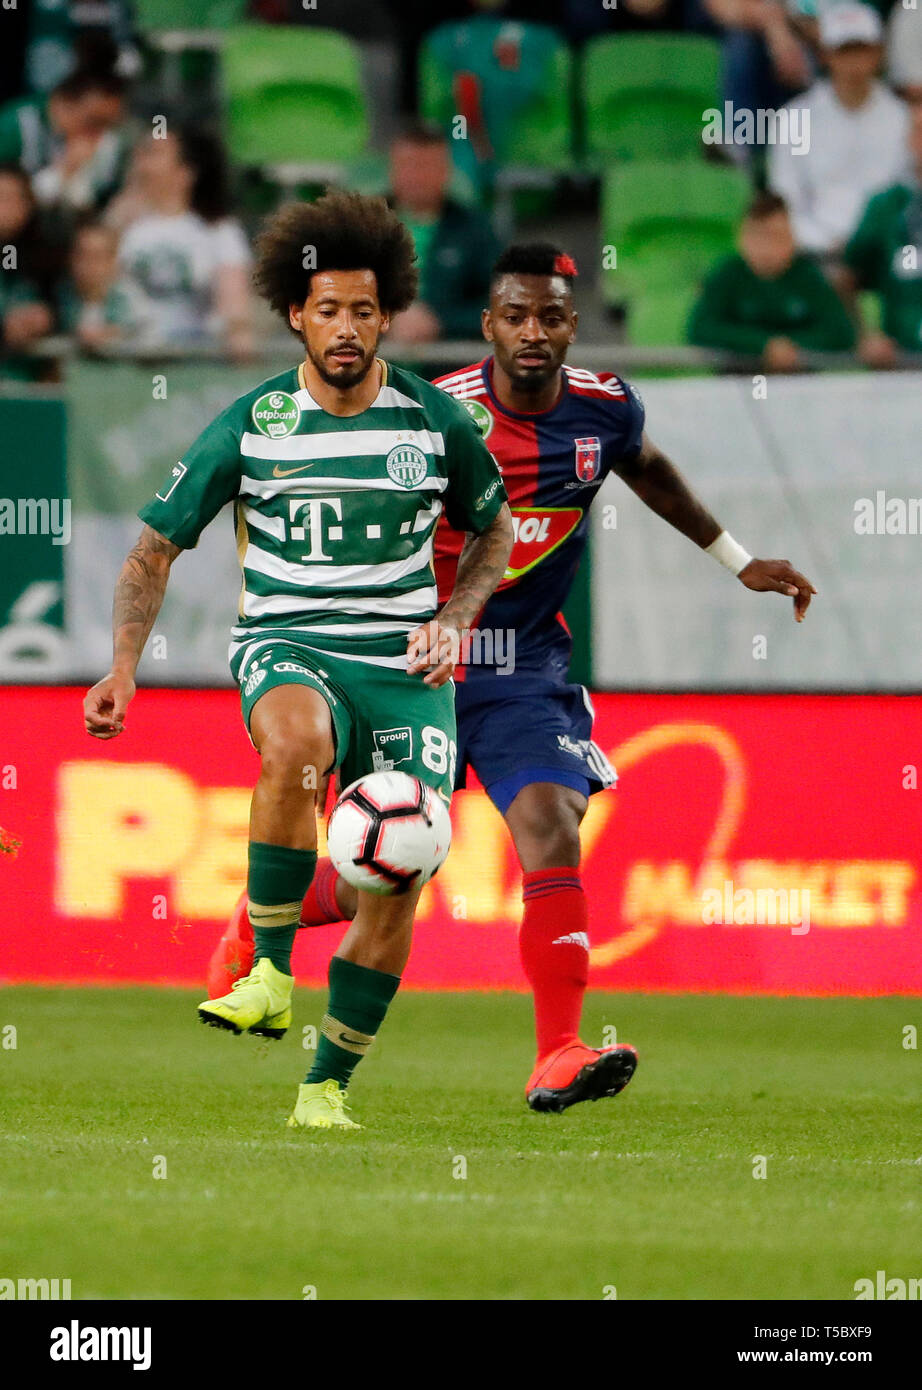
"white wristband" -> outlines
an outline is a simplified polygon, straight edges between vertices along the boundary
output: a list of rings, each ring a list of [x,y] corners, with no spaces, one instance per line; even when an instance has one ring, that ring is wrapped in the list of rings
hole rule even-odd
[[[735,575],[739,574],[750,562],[752,558],[742,546],[738,544],[728,532],[724,530],[718,536],[706,549],[706,553],[710,555]]]

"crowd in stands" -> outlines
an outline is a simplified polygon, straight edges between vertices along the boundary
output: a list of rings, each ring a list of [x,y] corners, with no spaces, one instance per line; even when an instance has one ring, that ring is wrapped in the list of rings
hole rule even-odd
[[[735,146],[708,153],[745,171],[753,196],[738,231],[737,251],[709,269],[687,326],[687,343],[762,361],[766,370],[797,371],[814,352],[855,352],[868,367],[892,367],[903,353],[922,353],[922,11],[913,0],[553,0],[445,0],[437,7],[415,0],[329,0],[312,9],[295,0],[239,0],[241,23],[331,26],[363,43],[390,43],[397,58],[396,137],[389,141],[381,186],[413,233],[420,262],[420,298],[391,325],[392,339],[411,344],[477,337],[489,272],[499,248],[491,183],[471,178],[471,160],[496,173],[503,105],[487,97],[509,91],[509,111],[535,95],[522,69],[530,25],[551,25],[577,55],[599,37],[621,34],[703,34],[720,45],[720,100],[736,109],[797,112],[809,141]],[[168,109],[152,118],[136,98],[152,50],[144,31],[144,5],[122,0],[37,0],[13,17],[0,73],[0,375],[36,379],[50,370],[28,349],[50,335],[68,335],[89,352],[122,343],[138,349],[209,347],[245,362],[259,349],[259,319],[250,288],[250,240],[257,220],[240,202],[241,170],[228,166],[219,110],[211,122],[191,124]],[[462,73],[451,94],[472,119],[467,145],[440,121],[422,118],[418,99],[420,47],[438,29],[482,20],[484,43],[464,50],[492,71]]]

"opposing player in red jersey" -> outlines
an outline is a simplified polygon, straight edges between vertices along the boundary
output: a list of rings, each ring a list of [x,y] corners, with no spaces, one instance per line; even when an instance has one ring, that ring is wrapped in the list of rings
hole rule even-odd
[[[503,474],[517,536],[504,579],[481,613],[456,679],[459,787],[472,766],[509,828],[522,870],[524,910],[519,932],[521,963],[534,995],[537,1057],[524,1091],[535,1110],[560,1111],[579,1101],[615,1095],[630,1081],[638,1059],[633,1048],[624,1044],[596,1050],[580,1040],[579,1027],[589,959],[588,910],[580,878],[580,826],[591,794],[613,784],[615,773],[592,738],[592,708],[585,688],[567,682],[571,641],[560,614],[585,547],[591,504],[606,476],[613,471],[656,513],[723,564],[749,589],[790,596],[797,622],[803,619],[815,589],[785,560],[754,560],[720,526],[644,431],[644,408],[636,391],[613,372],[596,374],[565,364],[578,324],[571,294],[576,264],[557,247],[542,243],[509,247],[495,266],[482,331],[494,350],[485,360],[436,381],[470,410]],[[302,926],[318,925],[353,916],[357,894],[322,860],[301,913]],[[231,977],[250,968],[249,928],[243,898],[211,963],[208,988],[223,994]],[[441,520],[435,539],[436,572],[440,591],[450,591],[465,538]]]

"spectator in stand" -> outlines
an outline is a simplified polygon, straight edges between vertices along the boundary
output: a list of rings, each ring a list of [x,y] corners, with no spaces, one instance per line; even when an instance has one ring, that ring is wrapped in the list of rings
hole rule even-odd
[[[478,209],[465,207],[450,198],[447,192],[452,173],[448,142],[439,128],[416,122],[393,143],[390,156],[390,201],[413,235],[420,267],[420,296],[416,302],[392,320],[389,338],[402,342],[423,343],[442,338],[474,338],[480,335],[481,311],[488,297],[490,269],[499,249],[487,215]]]
[[[25,86],[33,93],[46,94],[74,72],[88,70],[114,72],[125,78],[135,77],[141,69],[141,60],[133,34],[132,0],[44,0],[33,0],[32,4],[24,7],[29,14],[25,63]],[[7,3],[5,10],[14,8]]]
[[[889,21],[887,75],[890,82],[907,102],[914,103],[922,102],[922,15],[918,8],[909,9],[897,4],[893,10]]]
[[[18,163],[32,179],[37,199],[41,207],[60,210],[65,216],[101,209],[120,183],[124,168],[127,138],[125,128],[124,81],[115,75],[80,71],[59,84],[47,99],[31,98],[9,103],[0,110],[0,163]]]
[[[797,32],[803,35],[814,51],[819,52],[821,42],[819,32],[818,15],[821,10],[842,2],[842,0],[786,0],[792,23]],[[900,5],[901,0],[861,0],[880,14],[882,22],[886,22],[894,8]],[[848,4],[854,0],[846,0]]]
[[[787,208],[779,195],[763,192],[756,195],[741,225],[737,253],[721,261],[709,276],[690,319],[688,337],[693,345],[758,357],[767,371],[795,371],[803,366],[803,351],[849,351],[854,345],[854,328],[842,301],[814,261],[796,249]]]
[[[0,377],[27,380],[38,379],[42,374],[40,361],[24,354],[23,350],[52,331],[54,324],[52,311],[44,297],[40,265],[36,258],[37,242],[34,200],[28,178],[21,169],[14,165],[0,168],[0,246],[3,252],[3,266],[0,284]]]
[[[125,189],[111,204],[104,220],[122,234],[119,257],[122,273],[138,295],[141,319],[136,340],[144,346],[213,345],[244,361],[253,350],[251,297],[249,281],[250,251],[241,225],[230,216],[223,149],[215,137],[188,129],[178,129],[162,137],[146,137],[134,149]]]
[[[906,167],[907,107],[876,76],[882,61],[882,24],[878,12],[866,5],[843,0],[821,10],[819,22],[822,52],[829,73],[789,106],[809,111],[809,144],[806,153],[799,153],[790,145],[772,145],[769,156],[769,186],[787,200],[798,248],[835,261],[870,197],[903,177]]]
[[[136,292],[120,275],[118,259],[118,232],[98,221],[80,226],[75,235],[69,259],[69,273],[58,289],[58,317],[61,330],[76,337],[81,346],[91,349],[100,348],[125,338],[137,324],[140,315]]]
[[[432,30],[445,24],[483,17],[525,21],[550,25],[560,25],[562,21],[560,0],[442,0],[438,6],[433,5],[432,0],[390,0],[389,6],[398,21],[398,39],[402,48],[401,71],[401,109],[407,113],[417,110],[418,92],[418,54],[420,45]]]
[[[913,106],[908,140],[913,170],[907,178],[871,198],[856,230],[845,249],[843,274],[845,295],[853,301],[859,289],[872,290],[880,297],[882,312],[882,331],[863,330],[859,339],[859,356],[869,366],[881,368],[896,366],[898,351],[922,353],[922,105]]]
[[[725,31],[722,43],[721,97],[738,111],[776,110],[809,84],[812,72],[808,49],[793,28],[782,0],[703,0],[703,7],[709,17]],[[728,153],[741,162],[749,162],[754,151],[745,147],[729,146]]]

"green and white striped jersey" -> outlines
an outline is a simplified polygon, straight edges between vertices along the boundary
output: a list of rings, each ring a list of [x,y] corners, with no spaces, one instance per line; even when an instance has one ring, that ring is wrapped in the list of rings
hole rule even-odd
[[[376,665],[405,665],[406,633],[435,614],[437,603],[432,557],[434,528],[443,509],[455,528],[480,533],[494,518],[506,496],[499,471],[471,417],[460,403],[411,372],[382,363],[382,385],[371,407],[345,418],[327,413],[313,400],[304,383],[303,366],[270,379],[232,403],[203,432],[175,466],[161,490],[138,512],[143,521],[182,548],[195,547],[201,532],[226,502],[234,500],[237,546],[243,577],[237,624],[232,630],[231,659],[257,640],[277,636]]]

